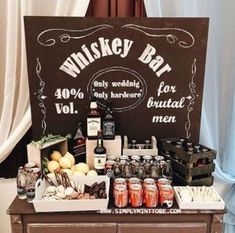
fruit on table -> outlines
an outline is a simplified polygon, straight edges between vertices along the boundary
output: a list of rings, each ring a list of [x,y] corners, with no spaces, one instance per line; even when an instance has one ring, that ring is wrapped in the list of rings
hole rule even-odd
[[[51,153],[50,158],[52,159],[50,160],[58,161],[59,161],[59,160],[62,156],[60,152],[55,150]]]
[[[89,170],[89,166],[85,163],[79,163],[75,165],[75,170],[77,171],[84,172],[82,173],[87,174]]]
[[[84,173],[80,171],[75,170],[75,172],[74,170],[72,174],[74,175],[72,176],[85,176],[85,173]]]
[[[61,157],[59,161],[59,165],[63,168],[71,168],[72,164],[71,165],[71,161],[68,157],[62,156],[64,157]]]
[[[89,172],[88,170],[87,176],[97,176],[98,175],[96,171],[94,170],[90,170]]]
[[[70,177],[73,175],[79,176],[83,176],[87,174],[89,176],[95,176],[97,175],[96,171],[93,170],[89,171],[89,166],[85,163],[80,162],[82,163],[75,164],[75,159],[74,157],[71,153],[67,152],[63,157],[62,155],[59,151],[55,150],[48,156],[53,160],[49,161],[46,158],[44,159],[48,161],[46,164],[48,170],[50,175],[54,178],[54,171],[62,171],[67,173]]]
[[[53,172],[56,171],[60,169],[60,164],[56,161],[50,160],[52,161],[50,161],[47,163],[47,167],[49,171],[49,172]]]
[[[67,173],[69,177],[71,177],[73,172],[72,171],[71,169],[66,168],[61,170],[66,173]]]
[[[73,155],[70,153],[68,152],[63,156],[69,158],[69,159],[71,163],[71,165],[72,167],[75,163],[75,159]]]

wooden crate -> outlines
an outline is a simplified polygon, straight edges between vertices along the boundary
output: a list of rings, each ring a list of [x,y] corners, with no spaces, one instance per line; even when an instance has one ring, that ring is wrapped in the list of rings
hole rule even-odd
[[[143,144],[137,144],[137,148],[136,149],[132,149],[131,146],[131,144],[128,144],[128,137],[126,136],[124,136],[123,151],[123,155],[131,156],[135,155],[142,156],[148,155],[153,156],[157,156],[158,154],[157,141],[155,137],[153,136],[151,136],[151,149],[147,149],[143,148],[146,146]]]
[[[168,138],[160,140],[160,147],[161,152],[164,156],[169,158],[171,161],[174,174],[174,183],[181,185],[193,185],[191,186],[200,185],[204,185],[209,186],[213,184],[214,179],[212,173],[215,168],[213,161],[216,157],[216,151],[213,150],[203,145],[198,144],[190,141],[186,139],[185,140],[182,145],[186,146],[185,145],[186,142],[192,143],[193,146],[196,145],[200,146],[200,148],[205,148],[208,150],[205,152],[200,152],[189,154],[185,149],[176,147],[177,143],[175,143],[181,139],[179,138]],[[199,166],[195,166],[204,158],[208,163]],[[167,150],[170,154],[168,157],[166,152]],[[168,142],[171,141],[171,143]]]

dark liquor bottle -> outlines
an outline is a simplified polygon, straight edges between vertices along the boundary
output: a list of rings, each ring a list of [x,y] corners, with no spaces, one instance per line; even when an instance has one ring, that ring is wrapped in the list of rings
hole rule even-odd
[[[73,141],[73,154],[75,158],[76,162],[76,163],[81,162],[85,162],[86,158],[86,141],[84,135],[83,137],[82,128],[82,124],[83,123],[79,122],[77,129],[76,135],[74,136]]]
[[[97,134],[100,129],[101,131],[101,116],[98,110],[98,106],[95,97],[92,97],[90,103],[90,110],[87,116],[87,135],[88,139],[97,139]]]
[[[94,167],[98,175],[103,175],[105,171],[106,157],[106,150],[104,146],[103,147],[103,143],[102,130],[98,131],[97,145],[95,149],[94,150]]]
[[[106,139],[114,139],[115,137],[115,120],[112,114],[112,106],[111,102],[107,102],[106,112],[105,116],[103,120],[103,138]]]

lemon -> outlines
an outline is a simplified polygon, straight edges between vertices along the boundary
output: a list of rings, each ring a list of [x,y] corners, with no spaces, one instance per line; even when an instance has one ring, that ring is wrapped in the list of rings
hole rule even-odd
[[[68,152],[63,156],[69,158],[71,162],[71,166],[73,166],[75,163],[75,159],[73,155],[70,153]]]
[[[62,156],[60,152],[55,150],[55,151],[52,152],[50,156],[51,160],[58,161],[59,161]]]
[[[65,157],[61,157],[59,161],[60,166],[63,168],[71,168],[72,164],[71,166],[71,160],[67,157],[63,156]]]
[[[89,166],[85,163],[79,163],[75,165],[76,171],[80,171],[86,174],[86,172],[87,174],[89,170]]]
[[[60,169],[60,164],[56,161],[52,161],[54,160],[50,161],[49,161],[47,165],[47,167],[49,171],[49,172],[53,172]]]

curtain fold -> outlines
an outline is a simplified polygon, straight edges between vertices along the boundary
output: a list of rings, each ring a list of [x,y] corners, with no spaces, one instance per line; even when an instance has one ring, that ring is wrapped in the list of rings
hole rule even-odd
[[[23,16],[27,15],[42,16],[78,16],[83,17],[86,13],[90,0],[50,0],[52,1],[44,0],[20,0],[0,0],[0,6],[1,19],[0,24],[0,32],[1,36],[0,45],[0,115],[0,163],[5,160],[18,142],[24,135],[31,125],[31,118],[29,98],[28,81],[26,57],[24,26]]]
[[[210,17],[209,28],[209,33],[206,64],[203,99],[200,136],[200,142],[208,146],[217,150],[217,157],[215,162],[216,166],[214,176],[226,184],[233,184],[225,196],[226,207],[228,211],[224,218],[226,233],[235,233],[235,149],[235,96],[234,90],[235,86],[235,48],[234,44],[235,38],[235,23],[234,19],[235,3],[233,0],[227,0],[223,1],[217,0],[190,0],[192,1],[184,0],[155,0],[145,0],[147,16],[152,17]]]

